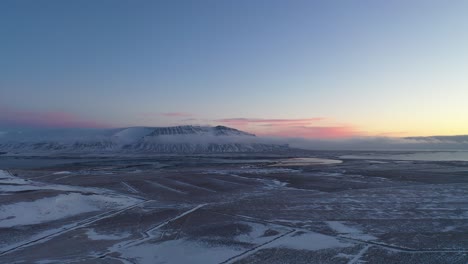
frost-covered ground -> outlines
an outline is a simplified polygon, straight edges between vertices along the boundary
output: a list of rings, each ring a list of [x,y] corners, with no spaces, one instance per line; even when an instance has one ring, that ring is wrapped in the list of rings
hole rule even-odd
[[[345,160],[325,164],[305,159],[287,161],[282,157],[252,156],[231,156],[207,156],[110,159],[53,166],[44,168],[0,170],[0,263],[265,263],[468,263],[468,163],[460,161],[431,162],[427,161],[402,161],[373,159]],[[327,153],[315,158],[335,159],[348,153]],[[295,166],[294,162],[306,160],[312,163]]]

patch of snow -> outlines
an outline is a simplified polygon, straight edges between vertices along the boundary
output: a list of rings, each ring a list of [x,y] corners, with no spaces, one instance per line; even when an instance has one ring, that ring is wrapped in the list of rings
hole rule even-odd
[[[362,231],[358,229],[348,226],[339,221],[326,221],[327,225],[332,229],[338,233],[343,234],[347,237],[363,240],[373,240],[377,239],[376,237],[371,235],[362,233]]]
[[[373,160],[367,160],[368,163],[379,164],[386,164],[390,162],[381,161]]]
[[[292,158],[288,159],[282,160],[274,164],[269,166],[301,166],[320,165],[326,165],[339,164],[343,162],[340,160],[329,159],[317,158]]]
[[[68,191],[75,192],[98,193],[109,193],[109,190],[106,190],[97,188],[87,187],[71,186],[55,184],[47,184],[23,179],[19,177],[14,176],[10,174],[6,171],[0,170],[0,195],[13,195],[17,192],[23,191],[38,190],[47,190]]]
[[[345,225],[341,222],[337,221],[326,221],[327,225],[335,231],[339,233],[359,233],[360,231],[356,229]]]
[[[280,239],[274,241],[266,246],[266,248],[272,248],[281,247],[299,250],[318,250],[332,248],[348,247],[351,245],[349,243],[345,243],[340,241],[334,237],[312,232],[302,233],[295,232]]]
[[[135,204],[137,200],[133,198],[125,197],[118,197],[99,195],[85,195],[77,193],[71,193],[69,194],[63,194],[53,197],[44,198],[29,202],[22,202],[0,206],[0,227],[11,227],[36,224],[60,219],[84,213],[96,211],[107,208],[121,208]]]
[[[30,183],[26,180],[12,175],[6,171],[2,170],[0,170],[0,184],[7,184],[18,185],[27,184]]]
[[[3,170],[0,170],[0,178],[6,178],[10,177],[10,174]]]
[[[353,259],[354,257],[354,255],[342,253],[341,252],[339,253],[334,257],[339,258]]]
[[[124,258],[140,264],[178,263],[208,264],[213,263],[219,263],[241,253],[245,250],[240,248],[216,246],[198,242],[191,241],[183,239],[167,241],[156,244],[143,244],[120,250],[120,252]]]
[[[55,260],[40,260],[35,263],[37,264],[51,264],[58,263],[61,261]]]
[[[223,175],[242,174],[266,174],[287,173],[295,173],[302,172],[299,170],[283,168],[244,168],[246,169],[241,169],[221,170],[210,170],[205,172],[204,174],[219,174]]]
[[[274,185],[281,186],[285,186],[288,184],[286,182],[282,182],[277,180],[273,180]]]
[[[302,224],[308,222],[308,221],[299,220],[295,220],[281,219],[276,219],[272,221],[276,222],[285,223],[298,224]]]
[[[126,238],[130,236],[132,234],[128,233],[112,234],[106,234],[98,233],[93,229],[88,229],[86,233],[86,234],[90,240],[118,240]]]
[[[266,184],[265,189],[270,190],[276,189],[278,188],[285,187],[289,184],[286,182],[282,182],[278,180],[273,180],[269,181],[265,180],[264,181]]]
[[[273,230],[273,229],[270,225],[248,222],[250,223],[246,223],[251,227],[251,231],[247,234],[242,234],[235,237],[236,242],[237,241],[249,243],[261,244],[266,242],[272,239],[272,236],[265,236],[265,232],[268,230]],[[283,233],[286,231],[284,230],[280,230],[274,229],[274,230],[278,232],[278,234]]]
[[[70,225],[65,225],[60,227],[60,228],[49,229],[44,231],[42,231],[28,238],[29,241],[35,241],[39,239],[53,234],[61,231],[68,228],[72,227],[74,224],[68,224]],[[24,241],[17,241],[19,242],[6,244],[0,242],[4,247],[0,248],[0,251],[8,251],[12,249],[16,248],[24,244]]]
[[[58,171],[60,172],[55,172],[52,174],[57,175],[69,174],[72,172],[66,171]]]
[[[301,171],[299,170],[290,169],[282,168],[260,168],[258,169],[252,169],[240,170],[236,173],[240,173],[259,174],[266,174],[285,173],[297,173]]]
[[[442,231],[443,232],[450,232],[455,230],[457,228],[454,226],[449,226],[445,227]]]

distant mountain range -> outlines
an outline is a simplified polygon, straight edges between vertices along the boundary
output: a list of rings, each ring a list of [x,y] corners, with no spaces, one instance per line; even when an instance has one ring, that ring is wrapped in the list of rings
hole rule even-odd
[[[11,153],[121,153],[212,153],[237,152],[268,152],[288,149],[288,145],[282,145],[265,143],[253,134],[224,126],[174,126],[172,127],[133,127],[117,129],[64,129],[46,130],[8,131],[0,133],[0,151]]]

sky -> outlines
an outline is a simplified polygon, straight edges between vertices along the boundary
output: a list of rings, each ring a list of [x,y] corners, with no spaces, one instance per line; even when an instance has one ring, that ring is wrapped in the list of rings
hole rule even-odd
[[[377,136],[394,137],[468,134],[468,0],[351,0],[295,1],[277,0],[126,1],[112,0],[53,1],[49,0],[2,0],[0,7],[0,127],[93,127],[162,126],[191,124],[206,125],[224,125],[267,136],[317,138],[343,138]]]

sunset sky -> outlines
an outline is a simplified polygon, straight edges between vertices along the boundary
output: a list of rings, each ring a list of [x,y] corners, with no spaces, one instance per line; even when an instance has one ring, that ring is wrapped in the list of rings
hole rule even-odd
[[[143,1],[93,0],[71,1],[2,0],[0,6],[0,127],[98,127],[159,126],[190,124],[207,125],[224,125],[263,135],[314,138],[341,138],[371,136],[395,137],[468,134],[468,0],[351,0],[295,1],[257,0]]]

